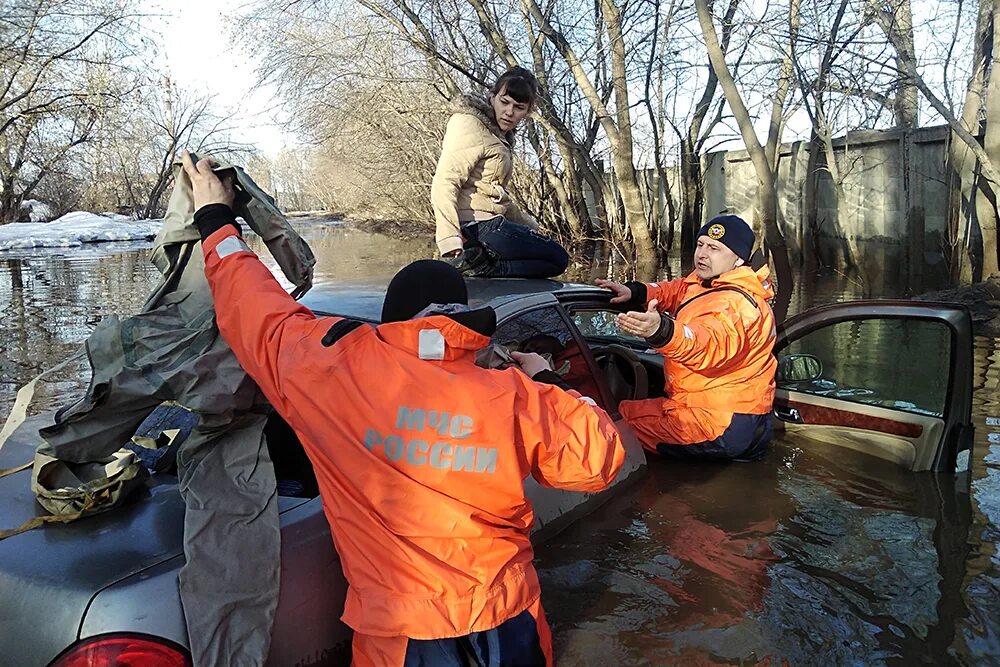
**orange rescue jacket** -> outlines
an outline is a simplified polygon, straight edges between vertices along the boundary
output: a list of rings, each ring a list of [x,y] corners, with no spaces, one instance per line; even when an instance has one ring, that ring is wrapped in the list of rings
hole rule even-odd
[[[675,321],[672,337],[659,351],[664,357],[665,388],[671,402],[677,405],[746,414],[765,414],[771,410],[775,390],[774,377],[777,362],[772,353],[776,335],[774,316],[767,300],[773,297],[767,266],[755,272],[748,267],[742,266],[717,276],[707,288],[694,273],[671,282],[646,284],[646,304],[657,298],[657,309],[673,316]]]
[[[204,244],[206,272],[215,300],[219,328],[244,368],[299,437],[315,469],[324,507],[349,586],[343,621],[355,630],[368,635],[432,639],[453,637],[494,628],[535,603],[540,593],[529,535],[535,518],[522,483],[529,474],[547,486],[583,491],[601,491],[611,483],[624,461],[624,450],[614,424],[605,413],[590,402],[554,386],[534,382],[519,369],[488,370],[475,366],[475,352],[490,340],[443,315],[354,329],[328,347],[322,339],[342,318],[317,316],[289,297],[229,224],[210,235]]]

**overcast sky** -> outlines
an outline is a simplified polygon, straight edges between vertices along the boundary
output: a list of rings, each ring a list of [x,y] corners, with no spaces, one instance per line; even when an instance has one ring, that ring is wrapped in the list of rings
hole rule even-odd
[[[269,90],[253,90],[255,80],[254,63],[241,45],[229,43],[229,19],[243,2],[235,0],[173,0],[164,10],[164,20],[154,22],[160,25],[161,60],[176,84],[183,89],[214,93],[217,97],[217,111],[238,111],[233,118],[242,135],[233,138],[253,144],[271,156],[294,141],[272,117],[275,103]]]

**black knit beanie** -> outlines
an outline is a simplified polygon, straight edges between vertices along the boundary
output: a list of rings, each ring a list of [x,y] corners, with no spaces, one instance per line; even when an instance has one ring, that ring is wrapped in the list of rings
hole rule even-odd
[[[749,225],[740,217],[733,215],[721,215],[713,218],[703,225],[699,231],[698,237],[706,236],[725,245],[741,259],[748,262],[753,250],[755,242],[755,236]]]
[[[390,282],[386,292],[380,320],[384,323],[408,320],[431,304],[451,304],[455,303],[468,305],[468,294],[464,279],[459,271],[446,262],[435,260],[418,260],[401,269]]]

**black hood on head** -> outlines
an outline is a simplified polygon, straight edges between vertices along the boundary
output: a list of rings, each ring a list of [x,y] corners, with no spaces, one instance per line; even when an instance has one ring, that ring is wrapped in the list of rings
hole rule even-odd
[[[398,322],[411,319],[432,304],[453,304],[468,305],[468,294],[466,284],[460,272],[448,263],[436,260],[418,260],[401,269],[390,282],[386,291],[381,317],[382,323]],[[491,307],[444,314],[458,323],[483,335],[492,336],[496,327],[496,313]]]
[[[435,260],[418,260],[401,269],[393,278],[387,287],[381,317],[383,323],[408,320],[432,304],[468,304],[468,295],[466,285],[460,272],[446,262]]]

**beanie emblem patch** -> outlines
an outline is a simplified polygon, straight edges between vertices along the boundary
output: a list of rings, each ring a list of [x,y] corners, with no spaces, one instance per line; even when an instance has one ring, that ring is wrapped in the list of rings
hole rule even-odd
[[[721,224],[716,223],[711,225],[707,231],[707,236],[714,240],[719,240],[725,235],[726,231],[725,227]]]

